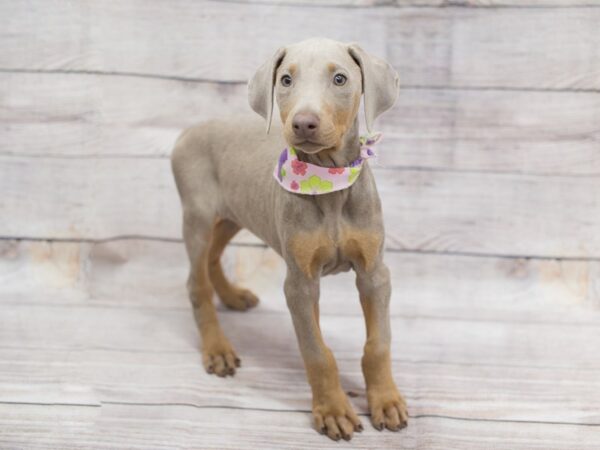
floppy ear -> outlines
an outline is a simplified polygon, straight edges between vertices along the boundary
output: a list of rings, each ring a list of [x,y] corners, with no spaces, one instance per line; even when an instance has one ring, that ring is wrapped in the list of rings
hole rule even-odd
[[[276,53],[258,69],[248,84],[248,97],[250,105],[252,109],[266,119],[267,125],[266,133],[268,133],[270,129],[273,109],[275,77],[277,69],[281,63],[285,55],[285,48],[278,48]]]
[[[364,108],[367,130],[371,132],[374,120],[381,114],[393,106],[398,96],[399,84],[399,79],[398,75],[391,65],[382,59],[372,56],[365,52],[362,48],[355,44],[348,45],[348,51],[350,55],[357,63],[361,69],[364,100]]]

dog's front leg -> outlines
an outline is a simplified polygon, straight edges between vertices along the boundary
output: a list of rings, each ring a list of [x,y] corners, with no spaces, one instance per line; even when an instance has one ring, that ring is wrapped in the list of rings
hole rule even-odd
[[[391,339],[389,309],[389,304],[391,293],[390,275],[388,269],[380,259],[371,271],[367,271],[360,269],[356,271],[357,275],[356,281],[365,318],[367,333],[367,337],[362,360],[362,367],[367,387],[367,395],[372,422],[375,428],[380,430],[385,427],[391,430],[396,431],[406,426],[408,417],[405,401],[398,391],[392,376],[390,356],[390,343]]]
[[[318,319],[319,281],[318,277],[308,278],[302,273],[289,270],[284,286],[287,303],[290,311],[313,395],[312,404],[313,417],[317,430],[328,435],[331,439],[338,440],[342,437],[347,440],[351,438],[354,431],[362,431],[362,425],[340,384],[337,366],[331,350],[325,345],[321,333]]]

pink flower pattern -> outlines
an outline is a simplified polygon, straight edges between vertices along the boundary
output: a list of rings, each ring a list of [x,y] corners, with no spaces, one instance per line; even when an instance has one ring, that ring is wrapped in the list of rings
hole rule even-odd
[[[293,171],[296,175],[300,175],[304,176],[306,173],[307,167],[307,163],[303,162],[296,159],[292,161],[292,167]]]
[[[367,136],[361,136],[360,141],[360,156],[343,167],[325,167],[300,161],[294,148],[285,148],[282,152],[274,169],[273,176],[283,189],[296,194],[305,194],[310,195],[325,194],[350,187],[358,177],[365,161],[375,155],[371,147],[381,139],[381,133]]]

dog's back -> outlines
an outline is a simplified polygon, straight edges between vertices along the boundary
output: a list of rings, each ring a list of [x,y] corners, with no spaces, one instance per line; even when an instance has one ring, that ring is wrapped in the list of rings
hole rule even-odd
[[[273,217],[272,191],[278,187],[273,182],[272,173],[279,154],[286,145],[281,135],[281,131],[276,127],[267,134],[262,120],[255,116],[245,115],[222,119],[216,119],[202,123],[185,130],[177,140],[171,158],[174,175],[184,209],[184,215],[197,216],[189,220],[200,221],[211,226],[215,216],[228,217],[247,228],[277,250],[277,244],[264,225],[265,217]]]

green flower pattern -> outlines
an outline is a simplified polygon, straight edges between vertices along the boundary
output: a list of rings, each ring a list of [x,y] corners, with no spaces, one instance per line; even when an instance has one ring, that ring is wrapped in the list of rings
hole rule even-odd
[[[346,188],[354,183],[360,174],[364,160],[375,154],[370,147],[380,140],[380,133],[367,136],[361,136],[359,140],[361,148],[361,156],[346,167],[333,169],[328,169],[320,166],[313,168],[310,163],[298,161],[298,150],[290,146],[281,153],[274,176],[287,191],[312,195],[326,193]]]
[[[358,176],[361,170],[360,166],[359,168],[350,168],[350,174],[348,178],[348,183],[352,184]]]
[[[319,177],[315,175],[313,175],[306,180],[300,182],[300,189],[302,193],[321,192],[327,192],[333,190],[333,183],[330,181],[324,180]]]

